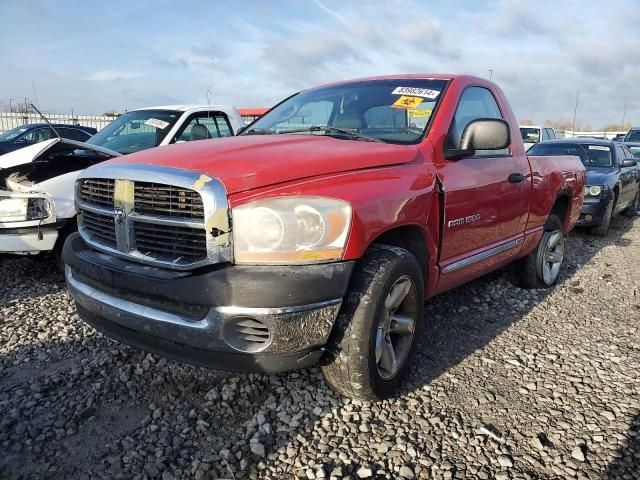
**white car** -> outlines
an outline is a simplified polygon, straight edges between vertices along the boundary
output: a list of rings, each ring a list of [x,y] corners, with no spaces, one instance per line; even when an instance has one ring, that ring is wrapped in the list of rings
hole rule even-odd
[[[92,165],[114,157],[168,144],[233,136],[245,124],[235,107],[221,105],[191,106],[163,106],[130,111],[122,115],[84,143],[62,138],[55,138],[0,156],[0,254],[32,255],[53,251],[59,256],[65,237],[76,229],[76,213],[74,205],[74,183],[80,171]]]
[[[533,145],[541,141],[554,140],[558,138],[555,130],[553,127],[545,126],[519,126],[519,127],[524,144],[525,152]]]

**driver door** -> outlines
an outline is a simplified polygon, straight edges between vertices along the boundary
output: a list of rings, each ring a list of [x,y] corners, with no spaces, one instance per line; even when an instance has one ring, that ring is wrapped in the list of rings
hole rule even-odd
[[[513,254],[521,242],[528,209],[529,167],[526,157],[513,155],[509,148],[504,150],[478,151],[472,156],[456,160],[446,159],[443,154],[436,166],[438,174],[443,186],[445,207],[440,258],[441,282],[459,283],[458,278],[480,275]],[[464,129],[471,121],[482,118],[504,119],[492,92],[483,87],[470,86],[462,94],[447,137],[447,148],[458,148]]]

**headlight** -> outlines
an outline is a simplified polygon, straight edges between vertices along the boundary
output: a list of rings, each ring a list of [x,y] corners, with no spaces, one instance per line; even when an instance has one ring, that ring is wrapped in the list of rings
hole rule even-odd
[[[4,223],[29,221],[47,219],[51,214],[51,207],[50,203],[47,199],[43,198],[11,197],[0,198],[0,222]]]
[[[602,186],[585,186],[584,195],[586,197],[597,197],[601,195],[603,188]]]
[[[0,222],[7,222],[26,221],[27,215],[27,198],[0,198]]]
[[[232,214],[235,262],[254,264],[294,264],[317,263],[340,260],[343,254],[351,222],[351,206],[345,201],[320,197],[287,197],[261,200],[249,203],[232,209]]]

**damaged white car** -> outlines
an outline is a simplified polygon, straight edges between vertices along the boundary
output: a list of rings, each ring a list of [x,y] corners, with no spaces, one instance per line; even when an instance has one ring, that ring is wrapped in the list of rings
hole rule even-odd
[[[61,268],[60,252],[65,238],[77,229],[74,201],[74,183],[79,173],[87,167],[117,156],[168,144],[233,136],[242,125],[242,120],[236,109],[229,106],[177,106],[157,107],[127,112],[114,121],[84,143],[62,138],[55,138],[0,156],[0,255],[34,255],[46,252],[54,252]]]

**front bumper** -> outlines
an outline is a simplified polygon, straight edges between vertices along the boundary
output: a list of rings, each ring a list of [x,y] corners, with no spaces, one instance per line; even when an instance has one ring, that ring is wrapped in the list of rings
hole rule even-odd
[[[576,226],[583,227],[598,226],[603,222],[608,200],[608,198],[603,197],[592,200],[585,200],[578,220]]]
[[[56,222],[40,226],[35,226],[8,228],[0,228],[0,254],[33,255],[42,252],[48,252],[53,250],[59,237],[60,231],[67,226],[67,220],[60,220]]]
[[[108,336],[142,349],[189,363],[222,370],[276,372],[306,367],[315,364],[322,355],[348,285],[353,263],[345,262],[331,264],[289,267],[227,266],[192,272],[180,272],[137,264],[97,252],[89,248],[75,233],[66,241],[63,254],[68,287],[77,304],[80,317]],[[257,343],[238,341],[245,338],[245,319],[260,325],[261,341]]]
[[[0,231],[0,253],[7,254],[26,255],[30,255],[53,250],[58,238],[58,232],[54,230],[42,230],[40,236],[34,228],[34,233],[14,234],[5,234]]]

